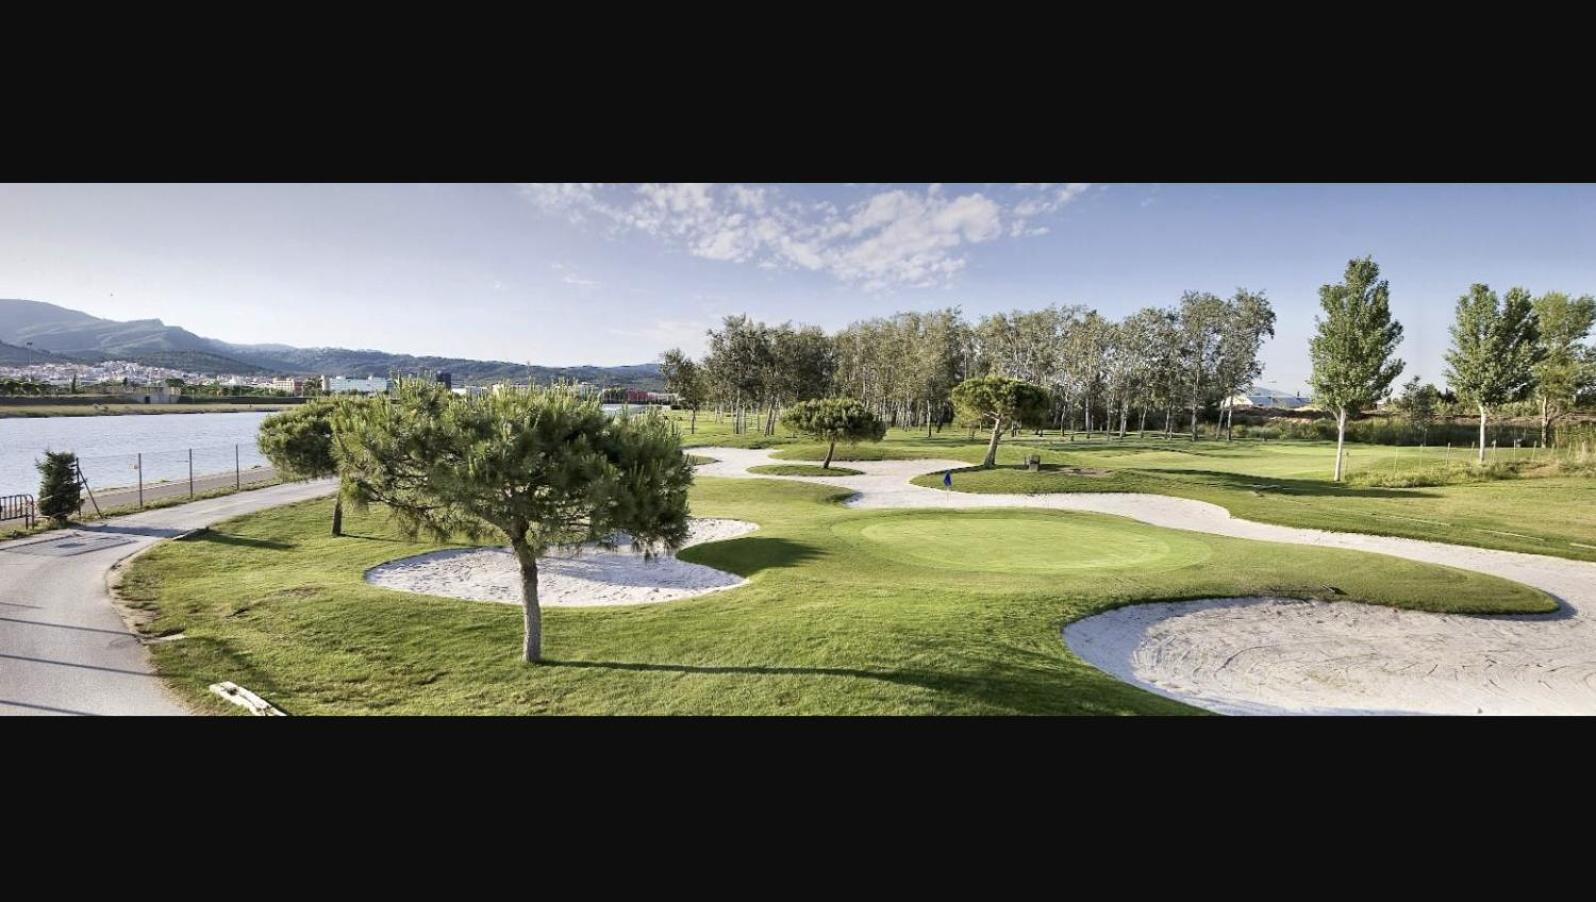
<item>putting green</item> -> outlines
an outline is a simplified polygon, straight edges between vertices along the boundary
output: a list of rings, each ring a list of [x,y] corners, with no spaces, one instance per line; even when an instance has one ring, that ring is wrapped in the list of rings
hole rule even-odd
[[[900,513],[850,519],[832,526],[833,533],[869,554],[948,570],[1017,573],[1076,572],[1086,570],[1167,570],[1193,565],[1209,559],[1212,547],[1200,537],[1138,524],[1132,521],[1101,515],[1058,512],[983,511],[979,512]]]

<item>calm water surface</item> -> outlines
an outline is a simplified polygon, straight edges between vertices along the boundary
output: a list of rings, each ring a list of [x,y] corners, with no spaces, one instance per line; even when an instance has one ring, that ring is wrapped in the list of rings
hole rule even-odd
[[[137,484],[140,452],[146,486],[159,481],[187,479],[189,468],[189,449],[193,449],[194,475],[233,472],[236,446],[238,465],[244,469],[267,464],[255,447],[258,425],[270,412],[249,412],[189,414],[150,414],[84,417],[0,418],[0,495],[38,492],[39,476],[34,464],[46,449],[73,451],[79,455],[86,479],[94,490]],[[610,415],[621,411],[622,405],[602,405]],[[632,404],[632,413],[645,409]]]
[[[86,478],[94,490],[138,483],[137,455],[143,453],[144,483],[188,478],[188,449],[193,449],[195,475],[233,471],[236,445],[238,463],[243,469],[266,464],[254,445],[258,426],[269,412],[250,412],[187,414],[152,414],[80,417],[0,418],[0,495],[19,493],[38,494],[39,477],[34,465],[45,449],[77,452]]]

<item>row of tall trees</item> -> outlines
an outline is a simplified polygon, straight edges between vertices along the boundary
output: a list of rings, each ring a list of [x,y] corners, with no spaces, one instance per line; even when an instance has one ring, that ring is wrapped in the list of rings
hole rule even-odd
[[[773,432],[781,407],[800,401],[833,396],[857,399],[891,427],[923,428],[929,433],[957,419],[953,389],[971,378],[993,376],[1031,383],[1046,393],[1045,413],[1032,425],[1125,435],[1134,412],[1138,431],[1144,431],[1151,410],[1168,436],[1184,414],[1193,440],[1203,411],[1247,388],[1261,374],[1260,352],[1263,341],[1274,334],[1275,315],[1264,293],[1240,289],[1228,300],[1207,292],[1187,292],[1174,307],[1142,309],[1117,322],[1081,305],[992,314],[970,324],[958,308],[899,314],[857,322],[831,336],[814,327],[770,326],[742,316],[728,317],[710,333],[709,351],[700,362],[673,348],[661,357],[668,389],[681,395],[685,406],[713,405],[719,414],[732,416],[734,432],[747,432],[751,421],[766,434]]]
[[[1478,461],[1485,462],[1487,420],[1505,405],[1533,399],[1540,411],[1543,443],[1550,441],[1549,428],[1585,397],[1596,393],[1596,351],[1584,342],[1596,325],[1596,299],[1549,292],[1538,297],[1517,286],[1501,297],[1486,284],[1476,283],[1457,302],[1445,372],[1450,392],[1477,412],[1479,420]],[[1394,355],[1404,329],[1390,314],[1388,282],[1379,278],[1379,268],[1370,257],[1349,261],[1341,282],[1320,287],[1321,314],[1309,349],[1314,371],[1310,380],[1316,404],[1334,413],[1339,427],[1334,479],[1341,480],[1346,420],[1387,396],[1405,363]],[[1442,393],[1415,377],[1406,386],[1399,405],[1413,422],[1429,424]]]

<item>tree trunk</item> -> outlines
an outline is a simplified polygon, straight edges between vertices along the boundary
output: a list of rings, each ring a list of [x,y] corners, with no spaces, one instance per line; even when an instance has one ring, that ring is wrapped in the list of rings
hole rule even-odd
[[[1345,426],[1347,414],[1345,408],[1338,410],[1337,420],[1338,428],[1338,436],[1333,481],[1340,482],[1342,478],[1343,464],[1343,453]]]
[[[1232,441],[1233,425],[1233,406],[1227,403],[1226,414],[1226,439],[1227,443]]]
[[[1483,466],[1486,461],[1485,449],[1487,418],[1487,411],[1485,405],[1481,404],[1479,406],[1480,419],[1479,432],[1479,445],[1478,462]]]
[[[1003,428],[1001,420],[995,423],[985,458],[983,464],[983,468],[992,468],[995,464],[996,454]]]
[[[1547,398],[1543,396],[1540,401],[1541,417],[1540,444],[1543,448],[1548,446],[1549,420],[1549,403]]]
[[[829,469],[834,455],[836,440],[832,439],[828,447],[828,450],[822,465],[822,469]]]
[[[925,404],[927,437],[928,439],[932,437],[932,416],[931,412],[932,408],[932,402],[928,399]]]
[[[340,494],[335,500],[335,504],[333,514],[331,535],[335,537],[342,536],[342,499]]]
[[[690,434],[696,434],[696,421],[697,407],[693,406],[690,421]]]
[[[513,540],[512,544],[517,557],[521,576],[523,597],[524,633],[523,660],[532,664],[541,660],[541,614],[538,598],[536,554],[526,544],[523,537],[519,540]]]

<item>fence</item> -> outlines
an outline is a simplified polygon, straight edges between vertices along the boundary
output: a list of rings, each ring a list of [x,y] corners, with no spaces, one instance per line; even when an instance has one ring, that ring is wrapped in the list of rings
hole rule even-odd
[[[32,528],[36,521],[37,511],[34,497],[30,494],[17,494],[13,495],[0,496],[0,522],[11,520],[21,520],[24,528]]]
[[[275,478],[274,472],[254,444],[226,444],[167,450],[134,452],[127,454],[80,457],[79,464],[84,480],[95,495],[101,508],[134,506],[141,507],[154,500],[175,497],[190,497],[220,489],[241,489],[244,485]]]

